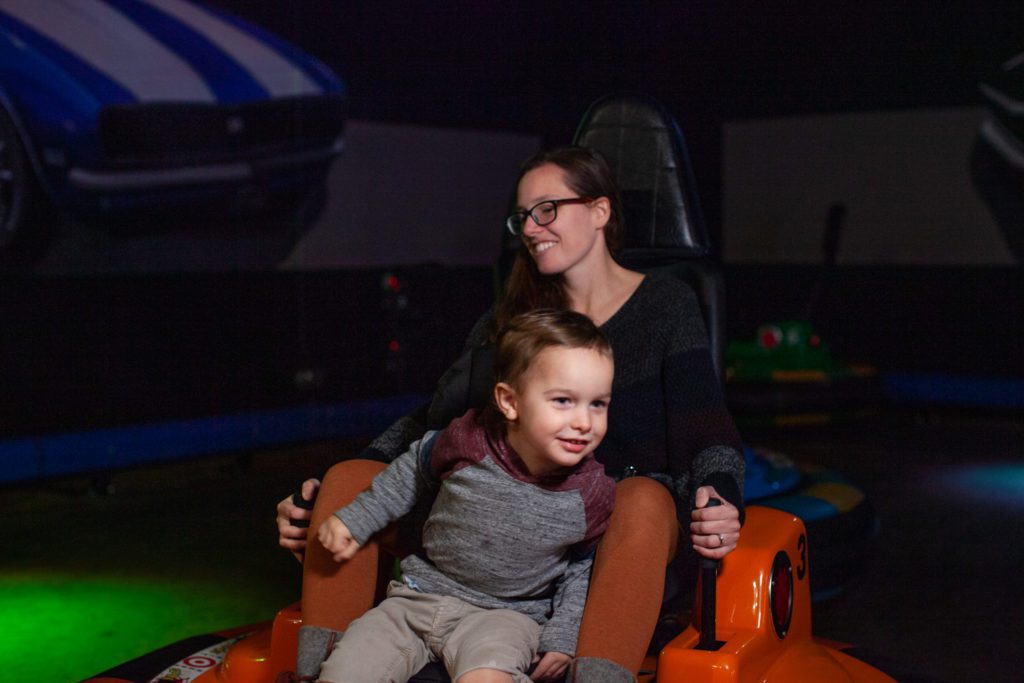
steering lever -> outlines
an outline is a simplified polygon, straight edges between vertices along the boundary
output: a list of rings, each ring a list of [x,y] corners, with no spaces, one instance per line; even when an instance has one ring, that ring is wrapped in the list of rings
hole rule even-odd
[[[699,561],[701,586],[701,629],[700,639],[696,649],[710,651],[717,651],[724,643],[716,639],[716,588],[717,574],[720,563],[717,559],[701,557]],[[722,501],[716,498],[710,498],[705,508],[715,507],[721,505]]]

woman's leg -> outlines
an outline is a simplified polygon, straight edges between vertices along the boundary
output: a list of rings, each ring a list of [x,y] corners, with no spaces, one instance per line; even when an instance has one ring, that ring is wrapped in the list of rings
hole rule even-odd
[[[302,623],[343,632],[350,622],[362,615],[373,606],[378,582],[378,571],[380,559],[379,540],[376,536],[359,550],[353,558],[344,563],[337,563],[316,538],[316,530],[329,515],[352,501],[359,493],[368,488],[373,478],[387,466],[383,463],[359,459],[341,462],[332,467],[325,476],[317,497],[310,524],[304,559],[302,593]]]
[[[666,567],[676,553],[679,534],[675,502],[666,488],[654,480],[642,476],[625,479],[617,485],[615,506],[606,532],[598,547],[593,568],[590,587],[582,621],[577,652],[576,680],[586,681],[599,680],[599,675],[587,674],[584,669],[591,666],[600,671],[607,670],[609,662],[630,672],[634,677],[638,674],[658,620],[666,574]]]

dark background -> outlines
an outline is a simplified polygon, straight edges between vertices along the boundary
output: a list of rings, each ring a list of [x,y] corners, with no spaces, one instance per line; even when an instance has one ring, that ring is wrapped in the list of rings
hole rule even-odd
[[[1011,1],[965,2],[860,2],[792,3],[708,0],[636,2],[426,2],[392,3],[308,1],[299,9],[279,3],[217,0],[213,3],[267,27],[306,49],[341,74],[350,87],[351,117],[398,122],[540,133],[546,145],[569,142],[585,107],[600,96],[618,90],[638,90],[658,98],[674,113],[688,138],[710,225],[718,227],[721,124],[728,120],[815,113],[980,104],[976,81],[1024,47],[1024,5]]]
[[[619,90],[641,91],[657,97],[676,116],[687,138],[707,221],[716,239],[721,231],[721,133],[726,121],[796,114],[978,105],[977,79],[1024,47],[1024,2],[843,2],[787,4],[755,2],[391,3],[308,0],[298,3],[217,0],[212,2],[284,37],[324,61],[347,82],[352,119],[530,133],[548,144],[567,143],[587,106],[600,95]],[[16,271],[0,272],[0,437],[23,436],[382,395],[400,391],[426,392],[460,348],[462,336],[493,296],[493,275],[487,268],[449,268],[427,264],[399,269],[409,306],[397,309],[380,268],[314,272],[260,270],[48,276]],[[1024,284],[1019,267],[893,266],[841,266],[823,294],[814,323],[842,357],[872,362],[884,372],[1024,378]],[[725,265],[730,336],[748,336],[761,321],[797,316],[820,272],[816,266],[755,265]],[[392,341],[400,341],[400,354],[387,351]]]
[[[551,144],[567,143],[589,102],[613,90],[639,90],[659,98],[678,119],[687,137],[706,216],[713,234],[721,234],[721,127],[728,121],[795,114],[980,105],[975,82],[990,69],[1024,48],[1022,2],[763,2],[411,3],[217,0],[216,4],[268,28],[322,59],[347,82],[352,119],[524,132]],[[490,269],[425,266],[314,272],[245,269],[63,276],[17,271],[0,272],[0,439],[429,390],[494,292]],[[1009,504],[992,496],[1001,487],[973,480],[959,467],[1017,459],[1023,451],[1021,421],[913,409],[834,428],[743,434],[747,442],[775,447],[797,459],[836,469],[864,486],[881,519],[877,558],[845,595],[815,608],[815,631],[896,657],[916,674],[952,680],[1018,680],[1021,663],[1019,475],[993,472],[1014,499]],[[299,479],[320,474],[345,448],[325,442],[297,450],[257,453],[245,467],[223,456],[119,473],[117,496],[68,495],[60,486],[0,487],[16,524],[9,539],[11,566],[74,567],[73,552],[84,553],[88,570],[145,571],[180,585],[186,570],[222,576],[219,586],[243,584],[262,600],[256,619],[298,596],[299,566],[274,545],[270,509]],[[1024,379],[1024,278],[1020,266],[940,267],[894,265],[840,266],[825,290],[814,323],[841,356],[873,362],[883,372]],[[725,265],[730,336],[749,335],[757,324],[802,311],[819,269],[754,263]],[[204,629],[236,624],[218,622],[164,636],[140,628],[153,642],[109,654],[81,676]],[[146,534],[171,511],[176,531],[155,542]],[[398,276],[409,305],[401,309],[385,277]],[[60,527],[71,548],[38,531]],[[75,633],[55,645],[94,641]],[[295,382],[301,371],[312,371],[312,382]],[[196,599],[188,607],[208,612]]]

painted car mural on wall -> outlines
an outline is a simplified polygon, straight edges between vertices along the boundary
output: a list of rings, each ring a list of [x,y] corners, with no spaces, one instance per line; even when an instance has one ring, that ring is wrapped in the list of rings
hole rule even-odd
[[[242,193],[285,203],[321,189],[328,164],[342,151],[345,85],[325,65],[266,31],[217,10],[185,0],[0,0],[0,251],[35,239],[39,212],[50,205],[77,212],[105,212],[164,204],[230,198]]]

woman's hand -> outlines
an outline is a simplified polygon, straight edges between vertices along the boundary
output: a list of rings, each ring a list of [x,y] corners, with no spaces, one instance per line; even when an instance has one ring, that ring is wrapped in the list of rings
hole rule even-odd
[[[693,547],[699,555],[712,559],[721,559],[734,549],[739,539],[740,529],[739,513],[736,507],[722,498],[712,486],[703,486],[697,489],[695,496],[695,506],[691,514],[690,530]],[[705,507],[711,498],[717,498],[723,504],[713,507]]]
[[[537,662],[535,667],[530,676],[531,680],[538,681],[562,681],[573,658],[567,654],[559,652],[545,652],[542,657],[535,656],[534,661]]]
[[[308,528],[304,526],[294,526],[293,521],[308,521],[312,515],[312,511],[296,506],[291,495],[277,504],[277,524],[279,532],[279,545],[290,551],[301,564],[306,543]],[[320,486],[320,481],[314,478],[306,480],[302,485],[300,490],[302,498],[309,501],[315,500]]]
[[[321,524],[317,531],[317,538],[332,555],[334,560],[340,563],[352,558],[360,548],[360,544],[356,542],[347,526],[336,517],[332,515]]]

